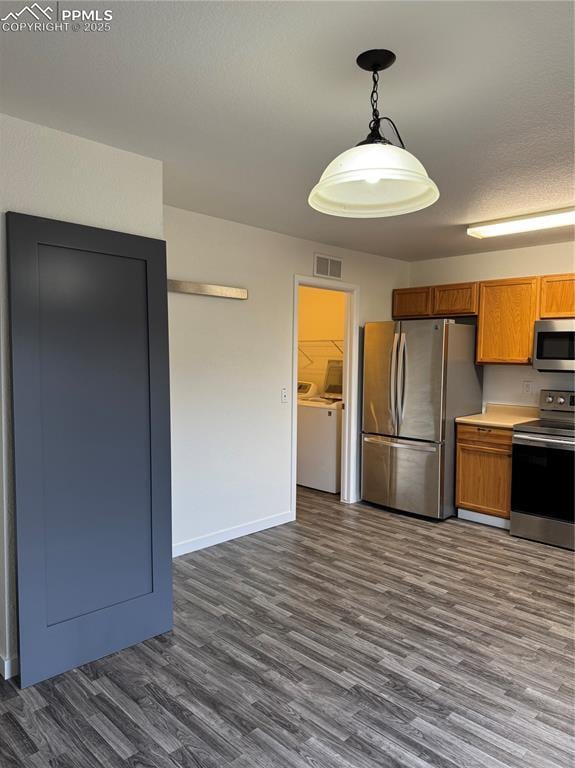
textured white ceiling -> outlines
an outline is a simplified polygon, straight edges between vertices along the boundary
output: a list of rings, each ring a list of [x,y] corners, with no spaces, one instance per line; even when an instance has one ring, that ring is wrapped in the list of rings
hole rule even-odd
[[[421,259],[568,239],[568,230],[479,241],[465,235],[466,223],[567,206],[573,201],[573,4],[569,2],[235,2],[119,2],[99,4],[113,8],[114,18],[110,32],[0,33],[0,101],[3,112],[165,161],[165,200],[169,204],[301,237],[407,260]],[[355,67],[356,54],[372,47],[389,47],[397,53],[397,64],[382,74],[380,104],[396,121],[409,150],[422,161],[442,192],[439,202],[425,211],[389,219],[355,221],[325,216],[307,207],[307,194],[332,157],[366,136],[369,117],[370,75]],[[22,5],[2,2],[2,11]]]

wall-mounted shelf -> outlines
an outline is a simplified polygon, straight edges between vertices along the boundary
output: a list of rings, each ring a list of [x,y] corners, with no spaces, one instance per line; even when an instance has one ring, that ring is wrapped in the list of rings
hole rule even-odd
[[[187,281],[173,280],[168,279],[168,291],[171,292],[231,299],[242,300],[247,300],[249,291],[245,288],[212,284],[199,283]]]

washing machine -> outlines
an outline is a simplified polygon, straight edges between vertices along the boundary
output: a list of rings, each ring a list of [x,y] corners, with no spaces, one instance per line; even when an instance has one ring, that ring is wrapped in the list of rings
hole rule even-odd
[[[341,461],[342,402],[330,400],[320,397],[313,397],[309,399],[298,399],[297,467],[297,484],[330,493],[340,493]]]

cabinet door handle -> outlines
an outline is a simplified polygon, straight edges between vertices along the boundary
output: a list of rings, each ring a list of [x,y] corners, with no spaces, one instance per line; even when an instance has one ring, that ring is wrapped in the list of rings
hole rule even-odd
[[[491,432],[492,430],[491,428],[483,427],[479,427],[477,428],[479,432]]]

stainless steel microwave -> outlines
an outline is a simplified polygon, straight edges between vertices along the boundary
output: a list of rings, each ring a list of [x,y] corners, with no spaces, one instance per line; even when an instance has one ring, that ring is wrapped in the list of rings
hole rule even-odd
[[[542,371],[575,371],[575,319],[556,319],[535,321],[533,359],[533,368]]]

